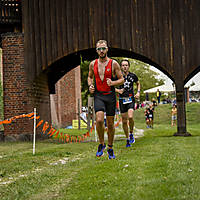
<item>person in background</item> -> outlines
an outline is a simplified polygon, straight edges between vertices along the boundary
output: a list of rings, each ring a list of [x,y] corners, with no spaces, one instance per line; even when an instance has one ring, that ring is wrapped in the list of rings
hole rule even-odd
[[[148,101],[149,101],[149,93],[147,91],[145,94],[145,100]]]
[[[119,101],[117,101],[116,104],[116,119],[118,122],[120,113],[119,106]]]
[[[149,106],[147,105],[144,112],[145,120],[145,121],[148,129],[150,126],[149,121],[150,123],[149,116]]]
[[[154,123],[154,108],[152,104],[150,104],[149,107],[148,111],[149,109],[149,128],[153,128],[153,123],[154,125],[153,121]]]
[[[156,95],[158,102],[158,104],[160,104],[161,92],[160,93],[159,89],[157,89]]]
[[[106,112],[107,129],[108,139],[108,149],[107,151],[109,159],[115,159],[113,148],[114,135],[115,131],[114,124],[114,118],[115,114],[116,102],[115,86],[118,86],[124,83],[124,79],[119,65],[116,61],[111,59],[107,56],[108,48],[107,41],[103,40],[99,40],[96,44],[96,50],[98,54],[98,59],[92,61],[89,66],[88,81],[89,92],[94,95],[94,108],[96,116],[96,127],[100,143],[96,155],[97,157],[101,157],[106,147],[104,140],[104,133],[105,129],[104,122],[104,112]]]
[[[172,102],[172,106],[175,105],[176,105],[176,98],[174,98]]]
[[[107,125],[106,116],[106,112],[104,112],[104,123],[105,129],[107,129]]]
[[[123,85],[120,85],[119,88],[115,88],[115,90],[118,94],[119,92],[119,99],[120,111],[122,118],[122,124],[124,132],[126,136],[127,141],[126,143],[126,147],[130,147],[132,142],[133,144],[135,141],[133,130],[134,128],[134,115],[135,101],[135,97],[137,100],[140,96],[140,83],[137,76],[133,73],[129,71],[130,65],[130,64],[129,60],[125,59],[123,59],[120,63],[121,68],[123,75],[125,81]],[[137,87],[136,91],[137,91],[135,95],[134,93],[134,89],[133,84],[136,83],[136,87]],[[129,123],[129,127],[128,125]]]
[[[157,106],[157,103],[155,99],[153,98],[152,97],[152,102],[154,107]]]
[[[171,126],[175,126],[176,125],[177,115],[177,108],[176,104],[174,104],[171,111]]]

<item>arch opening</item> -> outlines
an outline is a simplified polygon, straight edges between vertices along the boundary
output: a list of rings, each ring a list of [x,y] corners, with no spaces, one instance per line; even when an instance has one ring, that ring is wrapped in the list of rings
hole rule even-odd
[[[81,64],[81,60],[84,61],[86,60],[91,61],[96,58],[98,57],[98,56],[94,47],[90,49],[82,50],[68,55],[56,61],[49,66],[48,67],[45,73],[49,74],[48,75],[49,84],[50,94],[54,94],[55,92],[55,83],[61,78],[68,72],[76,67]],[[174,82],[173,77],[161,66],[150,59],[142,55],[138,54],[134,52],[116,48],[109,48],[108,55],[110,57],[124,57],[138,60],[148,64],[156,68],[162,72]]]

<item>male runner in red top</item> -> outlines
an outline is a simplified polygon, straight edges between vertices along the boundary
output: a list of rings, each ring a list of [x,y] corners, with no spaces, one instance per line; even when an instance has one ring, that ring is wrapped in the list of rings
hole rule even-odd
[[[108,129],[107,133],[108,135],[108,153],[109,159],[114,159],[115,157],[112,147],[113,145],[114,135],[115,131],[114,126],[114,121],[116,101],[115,89],[114,86],[122,85],[124,81],[121,70],[119,65],[116,61],[111,59],[107,57],[108,48],[107,41],[103,40],[99,40],[96,44],[96,50],[98,54],[99,58],[91,62],[89,66],[88,83],[90,93],[94,95],[94,107],[96,115],[96,126],[100,144],[99,144],[96,156],[99,157],[103,155],[103,151],[106,146],[104,142],[104,112],[106,112],[107,127]],[[114,77],[117,77],[117,79],[114,80]]]

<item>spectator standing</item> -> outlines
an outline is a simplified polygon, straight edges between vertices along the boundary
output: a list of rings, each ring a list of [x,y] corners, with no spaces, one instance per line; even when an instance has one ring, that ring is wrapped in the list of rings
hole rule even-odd
[[[174,104],[171,111],[171,118],[172,116],[171,121],[171,126],[175,126],[176,125],[177,115],[177,108],[176,104]]]
[[[160,104],[161,92],[160,93],[159,89],[157,89],[156,95],[158,102],[158,104]]]

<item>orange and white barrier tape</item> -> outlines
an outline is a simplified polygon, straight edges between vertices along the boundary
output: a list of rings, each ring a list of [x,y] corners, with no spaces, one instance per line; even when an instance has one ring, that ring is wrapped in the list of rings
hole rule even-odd
[[[49,136],[50,137],[54,137],[56,140],[58,137],[59,141],[70,143],[75,142],[75,143],[79,142],[83,142],[86,138],[91,136],[94,129],[94,123],[93,125],[89,131],[84,134],[76,136],[67,134],[65,132],[65,134],[54,128],[46,121],[45,123],[44,120],[41,119],[37,124],[36,127],[37,128],[43,124],[42,130],[42,134],[45,134]],[[33,111],[32,113],[24,114],[13,117],[2,121],[0,121],[0,125],[3,124],[9,124],[13,122],[15,120],[20,118],[24,118],[26,117],[30,119],[34,119],[34,113]],[[121,118],[115,123],[115,127],[118,127],[122,119]],[[35,118],[38,119],[40,119],[40,116],[36,116]]]
[[[37,123],[36,128],[37,128],[43,124],[42,130],[42,134],[46,134],[50,137],[58,138],[60,140],[58,141],[67,142],[83,142],[86,138],[91,136],[94,128],[94,126],[91,127],[90,131],[89,131],[84,134],[77,136],[66,134],[64,134],[58,130],[52,127],[52,125],[48,125],[50,124],[46,121],[45,123],[42,119]],[[32,119],[34,119],[34,112],[31,112],[31,113],[19,115],[2,121],[0,121],[0,125],[3,124],[11,124],[14,120],[27,117],[27,118]],[[40,119],[40,116],[36,116],[35,119]]]

